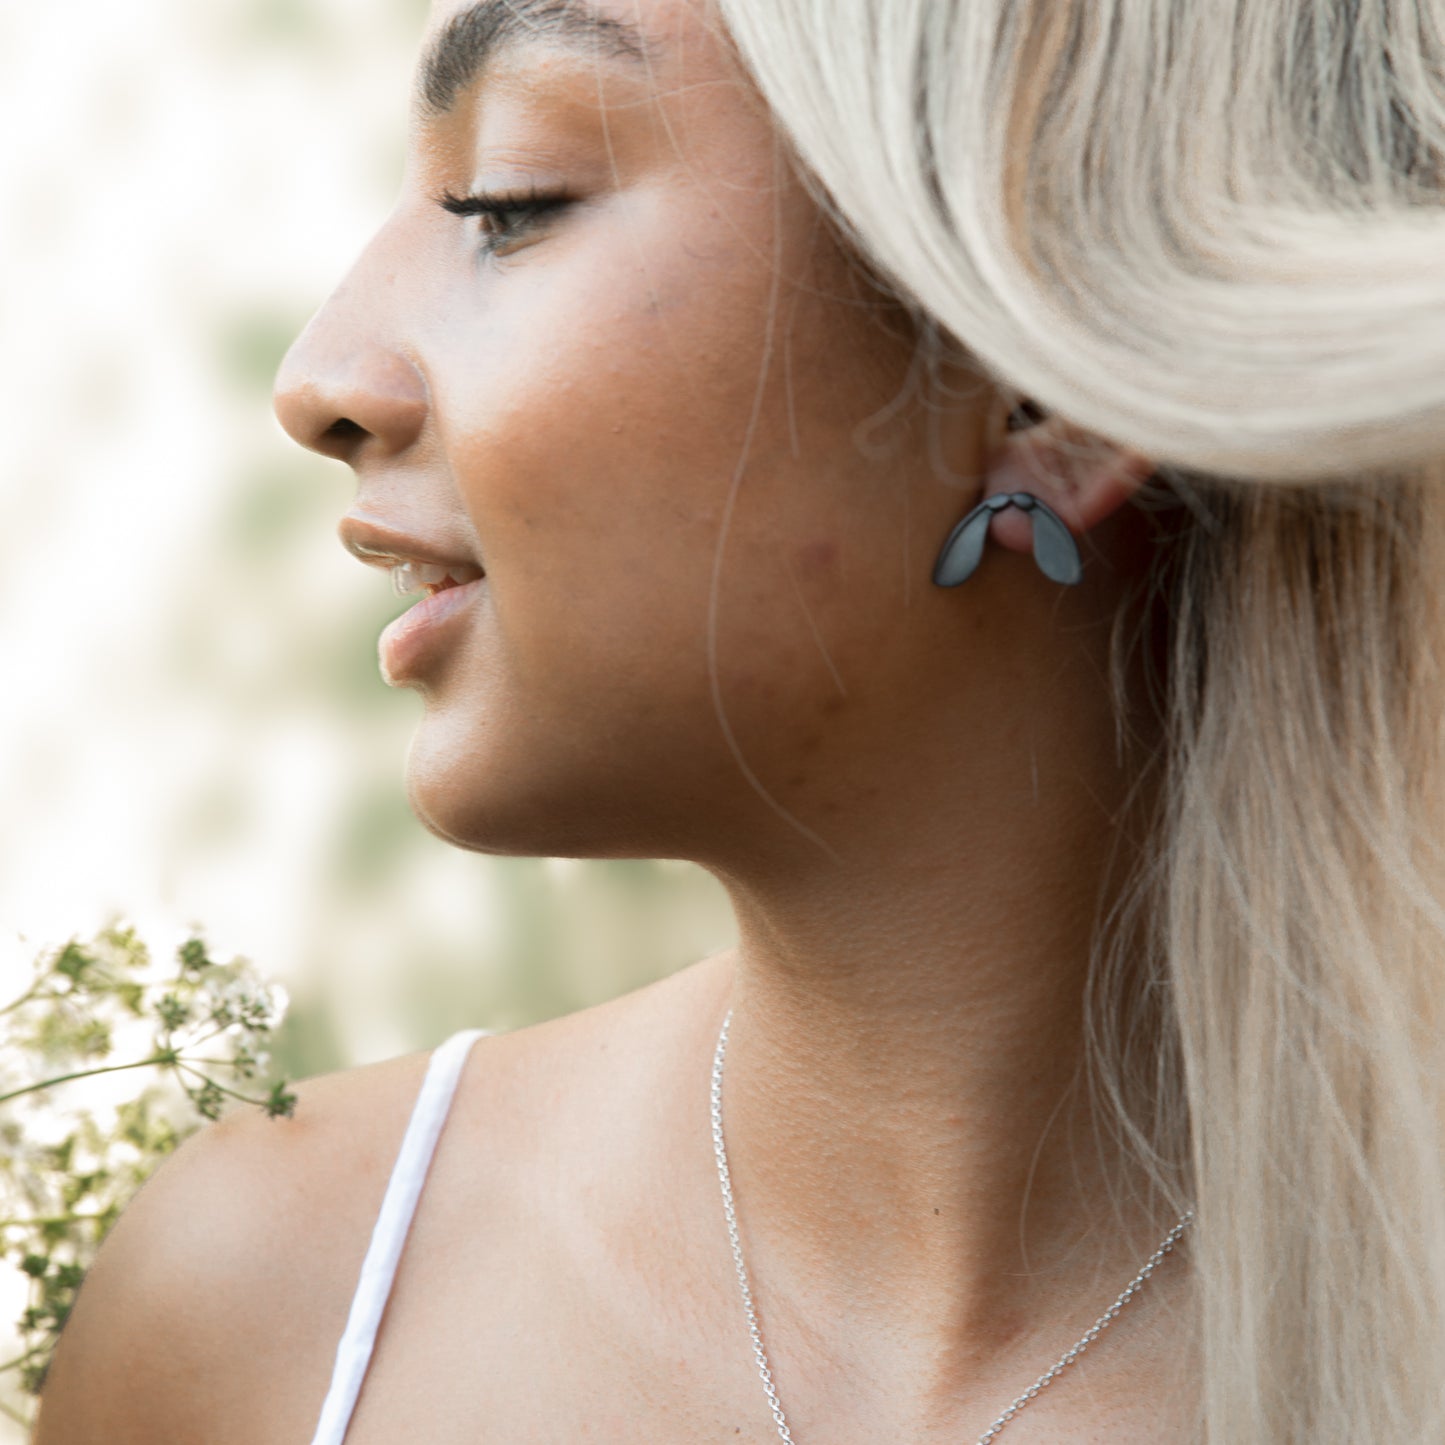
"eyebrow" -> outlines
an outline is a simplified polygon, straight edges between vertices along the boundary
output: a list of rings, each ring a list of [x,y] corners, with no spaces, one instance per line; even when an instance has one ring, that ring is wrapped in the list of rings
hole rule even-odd
[[[598,11],[588,0],[477,0],[444,24],[420,64],[416,106],[423,115],[436,120],[450,113],[460,95],[504,50],[521,43],[558,43],[586,54],[640,63],[648,59],[649,47],[637,27]]]

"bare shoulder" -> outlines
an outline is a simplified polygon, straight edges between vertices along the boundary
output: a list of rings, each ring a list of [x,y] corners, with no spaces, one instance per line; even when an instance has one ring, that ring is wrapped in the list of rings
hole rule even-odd
[[[256,1415],[299,1421],[320,1404],[356,1277],[428,1056],[419,1054],[301,1082],[295,1118],[269,1119],[258,1111],[239,1111],[193,1135],[141,1190],[107,1240],[84,1284],[61,1340],[43,1398],[37,1445],[144,1442],[263,1441],[275,1432]]]
[[[308,1440],[315,1427],[370,1235],[431,1055],[420,1053],[299,1083],[295,1118],[270,1120],[254,1110],[235,1113],[191,1138],[141,1191],[108,1239],[84,1284],[47,1382],[35,1445],[236,1444]],[[694,1015],[716,989],[719,973],[712,960],[645,990],[547,1024],[489,1038],[471,1051],[457,1096],[457,1124],[471,1139],[484,1138],[468,1208],[485,1207],[520,1175],[549,1130],[565,1129],[583,1113],[598,1069],[637,1071],[638,1040],[671,1036],[671,1022]]]

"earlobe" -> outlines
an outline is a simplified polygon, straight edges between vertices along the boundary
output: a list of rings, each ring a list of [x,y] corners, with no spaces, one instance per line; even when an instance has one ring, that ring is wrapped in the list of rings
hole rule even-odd
[[[994,449],[985,471],[984,497],[1011,492],[1030,492],[1042,498],[1062,519],[1076,538],[1107,519],[1134,495],[1156,470],[1149,459],[1119,446],[1055,415],[1022,429],[1011,431]],[[998,539],[1017,550],[1028,550],[1028,539],[1017,535]]]
[[[1149,460],[1024,404],[1010,416],[1008,428],[992,450],[984,470],[984,495],[976,507],[954,528],[939,555],[933,577],[938,586],[956,586],[973,573],[990,538],[1009,550],[1032,553],[1042,572],[1055,581],[1068,586],[1081,581],[1082,569],[1076,539],[1117,511],[1154,472]]]

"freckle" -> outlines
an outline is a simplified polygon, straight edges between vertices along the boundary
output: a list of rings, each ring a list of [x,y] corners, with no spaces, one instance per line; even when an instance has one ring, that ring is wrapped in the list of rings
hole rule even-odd
[[[787,779],[786,785],[790,788],[801,788],[806,782],[806,775],[802,774],[795,774]]]
[[[822,733],[813,733],[803,739],[800,745],[800,750],[805,753],[817,752],[821,747],[825,738]]]
[[[843,711],[847,701],[842,697],[834,694],[824,698],[820,705],[820,709],[824,714],[833,715]]]

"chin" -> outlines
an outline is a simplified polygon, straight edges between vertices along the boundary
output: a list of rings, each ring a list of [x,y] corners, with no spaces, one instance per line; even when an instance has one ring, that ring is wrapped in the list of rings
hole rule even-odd
[[[618,798],[617,774],[602,768],[585,777],[560,762],[552,767],[532,739],[516,748],[488,747],[485,731],[473,726],[457,737],[437,717],[424,720],[414,735],[407,755],[406,792],[416,818],[437,838],[468,851],[499,856],[605,858],[662,856],[649,844],[659,840],[638,837],[636,792]],[[597,796],[598,772],[608,779],[608,796]]]
[[[433,734],[433,719],[426,720],[414,735],[407,755],[405,784],[408,800],[416,817],[433,835],[457,847],[479,853],[522,856],[547,856],[549,852],[538,826],[536,802],[529,803],[515,769],[509,770],[501,760],[491,760],[476,740],[464,747]]]

